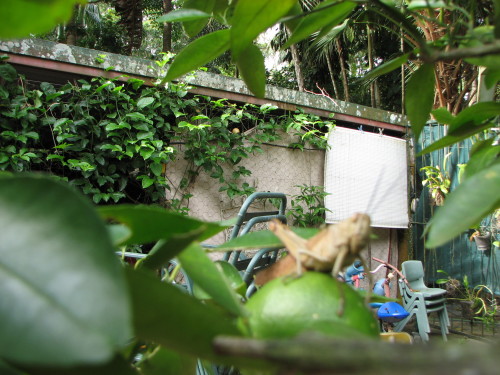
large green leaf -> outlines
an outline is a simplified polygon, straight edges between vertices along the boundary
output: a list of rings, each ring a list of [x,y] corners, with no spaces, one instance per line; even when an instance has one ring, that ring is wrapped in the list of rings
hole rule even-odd
[[[186,0],[183,5],[184,9],[189,9],[198,10],[208,14],[212,13],[215,4],[215,0]],[[208,18],[200,18],[183,22],[183,26],[185,31],[188,36],[193,37],[195,36],[204,28],[208,21]]]
[[[319,3],[315,8],[313,12],[305,16],[296,27],[292,34],[282,48],[285,49],[294,44],[308,37],[313,33],[326,27],[331,28],[340,23],[347,17],[356,6],[356,2],[348,1],[336,4],[338,0],[330,0]]]
[[[210,223],[191,218],[156,206],[130,205],[116,205],[114,206],[105,206],[98,208],[99,212],[105,219],[117,221],[128,226],[131,231],[131,234],[121,245],[153,242],[162,239],[167,239],[174,235],[181,235],[198,229],[204,226],[204,230],[200,232],[198,240],[202,241],[214,235],[227,228],[227,226],[219,223]]]
[[[179,52],[170,66],[166,76],[162,81],[162,83],[175,79],[211,61],[226,51],[230,45],[230,30],[226,29],[208,34],[199,38],[192,42]]]
[[[0,179],[0,283],[0,357],[19,363],[28,364],[72,365],[105,361],[111,358],[115,350],[125,344],[131,337],[129,301],[122,268],[115,254],[106,227],[89,202],[65,185],[48,178],[38,177],[8,177]]]
[[[0,15],[2,15],[2,22],[0,22],[0,39],[8,39],[28,37],[32,34],[39,34],[48,32],[58,24],[68,21],[71,18],[75,4],[84,3],[82,0],[46,0],[42,1],[24,0],[4,0],[0,2]]]
[[[26,375],[26,373],[16,369],[12,367],[6,363],[0,358],[0,374],[5,375]]]
[[[481,148],[472,154],[470,158],[467,163],[464,173],[464,178],[468,178],[484,169],[497,161],[500,155],[500,145],[491,146],[492,138],[485,143],[486,146]]]
[[[156,278],[148,273],[127,269],[127,276],[133,304],[135,332],[138,338],[156,342],[168,348],[188,354],[209,359],[215,359],[216,355],[213,349],[212,341],[216,335],[230,335],[237,336],[241,335],[234,321],[228,319],[227,315],[220,309],[210,305],[206,305],[180,290],[174,285],[161,282]]]
[[[400,67],[407,62],[410,54],[408,53],[388,61],[379,66],[372,70],[367,74],[363,78],[363,80],[371,81],[380,76],[388,73]]]
[[[291,32],[293,32],[300,22],[300,17],[297,17],[302,14],[302,8],[300,4],[300,1],[296,0],[295,3],[290,10],[284,19],[280,20],[286,25],[287,29]]]
[[[457,135],[453,135],[453,134],[445,136],[437,141],[433,143],[420,152],[418,155],[422,155],[442,148],[448,146],[452,145],[468,138],[472,135],[476,134],[493,126],[493,124],[488,122],[478,126],[473,126],[463,127],[461,132]]]
[[[226,251],[237,250],[254,249],[267,248],[282,247],[283,245],[280,239],[267,229],[262,231],[250,232],[244,235],[235,238],[213,249],[213,251]],[[304,238],[309,238],[318,233],[318,229],[310,228],[291,228],[295,233]]]
[[[500,103],[492,102],[480,102],[469,107],[461,111],[457,116],[453,116],[444,108],[433,111],[433,115],[439,122],[449,124],[448,130],[448,134],[444,137],[433,143],[420,152],[419,155],[425,154],[447,146],[452,145],[484,130],[494,126],[490,121],[500,114]]]
[[[441,107],[436,109],[431,112],[436,121],[441,124],[449,124],[454,120],[455,116],[448,111],[446,107]]]
[[[205,228],[204,226],[200,226],[200,227],[189,232],[174,235],[167,239],[159,240],[145,258],[141,259],[137,264],[137,267],[145,267],[154,270],[160,268],[166,264],[169,260],[173,258],[199,237],[204,232]]]
[[[405,100],[405,106],[408,117],[411,123],[412,130],[417,140],[429,117],[434,100],[434,85],[435,83],[434,68],[433,64],[424,64],[417,69],[417,71],[413,73],[407,85]]]
[[[278,5],[275,1],[263,0],[239,0],[236,5],[231,23],[232,24],[231,33],[231,47],[233,58],[237,61],[241,53],[243,53],[258,35],[277,22],[281,18],[286,15],[295,4],[296,0],[280,0]]]
[[[251,44],[240,54],[236,63],[239,70],[249,90],[257,97],[261,98],[265,96],[265,88],[266,76],[264,58],[259,48],[255,45]]]
[[[487,89],[490,89],[494,87],[500,80],[500,67],[498,68],[488,68],[485,73],[484,78],[484,82]]]
[[[483,125],[488,120],[492,119],[500,114],[500,102],[479,102],[461,111],[450,124],[448,130],[448,134],[456,135],[469,134],[471,130],[470,127],[479,126]]]
[[[208,19],[210,16],[210,14],[200,10],[194,9],[189,9],[183,8],[181,9],[177,9],[170,12],[156,19],[156,22],[183,22],[204,19]]]
[[[243,307],[238,296],[231,286],[230,282],[216,266],[213,261],[209,258],[199,244],[193,244],[179,254],[178,258],[184,270],[194,282],[213,298],[215,302],[235,315],[241,316],[245,316],[246,312]]]
[[[500,162],[486,168],[463,181],[458,187],[447,196],[444,206],[440,207],[435,213],[428,225],[428,237],[426,243],[426,247],[436,247],[445,243],[477,223],[483,218],[495,210],[500,207]]]

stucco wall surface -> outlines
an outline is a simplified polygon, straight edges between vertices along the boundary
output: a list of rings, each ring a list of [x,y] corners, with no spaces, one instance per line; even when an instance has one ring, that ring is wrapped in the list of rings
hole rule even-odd
[[[308,185],[323,186],[325,153],[321,150],[294,150],[286,147],[290,140],[284,134],[279,143],[268,145],[261,145],[263,153],[257,153],[242,161],[243,165],[253,173],[244,180],[258,191],[280,192],[287,194],[288,201],[287,208],[291,207],[290,202],[293,196],[300,193],[299,185]],[[243,203],[244,197],[230,199],[225,192],[219,192],[220,183],[202,171],[188,192],[194,196],[189,200],[190,216],[210,221],[218,221],[225,220],[235,217]],[[379,263],[369,260],[373,256],[396,265],[398,250],[395,230],[384,228],[372,228],[375,237],[362,255],[367,260],[367,264],[370,269],[375,269]],[[167,171],[167,178],[176,187],[184,175],[188,166],[182,155],[182,146],[178,146],[178,157],[176,162],[169,164]],[[207,243],[214,244],[221,244],[228,240],[231,231],[226,231],[210,239]],[[385,276],[385,268],[372,277],[376,280]],[[174,188],[166,194],[171,198],[175,192]],[[367,278],[361,282],[362,287],[367,288]],[[215,253],[211,255],[215,259],[221,258],[220,254]],[[393,293],[396,293],[397,286],[393,286]],[[265,210],[274,210],[271,205]],[[265,228],[264,224],[261,228]]]

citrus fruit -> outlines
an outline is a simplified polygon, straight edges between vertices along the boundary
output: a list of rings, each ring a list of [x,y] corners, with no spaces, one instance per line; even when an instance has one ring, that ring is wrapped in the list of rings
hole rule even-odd
[[[364,299],[351,287],[334,279],[330,275],[317,272],[306,272],[299,277],[295,278],[286,277],[275,279],[265,285],[247,300],[246,307],[251,314],[246,321],[253,337],[260,338],[283,338],[292,337],[304,331],[313,331],[328,335],[346,337],[359,336],[379,337],[378,324],[371,311],[365,304]],[[341,297],[343,293],[344,307],[341,313]]]

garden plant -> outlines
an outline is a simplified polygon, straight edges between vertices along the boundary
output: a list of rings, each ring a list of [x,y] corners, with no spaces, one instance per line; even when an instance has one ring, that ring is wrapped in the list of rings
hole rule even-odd
[[[284,287],[280,279],[263,288],[245,304],[203,249],[201,243],[231,224],[202,222],[157,206],[121,205],[98,207],[68,184],[43,175],[3,173],[0,178],[0,322],[0,374],[194,374],[198,358],[210,370],[212,363],[236,367],[247,373],[275,373],[405,372],[414,367],[429,374],[461,371],[472,363],[483,373],[495,374],[498,347],[430,349],[383,344],[377,341],[370,314],[358,294],[344,286],[345,314],[335,315],[339,289],[332,278],[322,274],[310,273],[288,284],[294,287],[280,307],[297,313],[283,319],[273,316],[275,325],[265,328],[253,312],[262,310],[275,290]],[[423,41],[414,19],[420,12],[445,10],[455,2],[413,1],[403,8],[393,1],[325,1],[313,11],[303,15],[295,0],[280,0],[280,6],[264,0],[206,1],[188,0],[183,9],[166,15],[165,21],[183,21],[191,32],[212,17],[228,25],[226,29],[207,34],[191,42],[172,62],[165,81],[177,78],[229,50],[244,80],[257,96],[265,93],[263,56],[252,42],[263,31],[277,22],[286,22],[291,31],[287,47],[316,32],[325,33],[346,19],[354,8],[361,4],[369,12],[377,12],[396,24],[415,41],[415,49],[375,69],[372,76],[390,71],[415,57],[420,64],[408,84],[406,105],[414,134],[417,138],[430,114],[434,92],[434,64],[456,55],[488,69],[488,85],[497,84],[500,30],[498,23],[478,30],[471,27],[459,42],[452,31],[433,43]],[[464,182],[448,198],[431,223],[428,244],[434,246],[446,241],[499,206],[500,165],[492,140],[485,140],[475,149]],[[0,4],[0,38],[26,37],[31,33],[47,31],[58,22],[69,19],[72,7],[80,1],[52,0],[37,2],[23,0]],[[450,125],[448,134],[424,152],[446,146],[491,127],[500,110],[498,103],[483,101],[454,115],[444,108],[432,112],[438,120]],[[212,298],[213,303],[202,302],[172,284],[159,281],[157,271],[172,257],[177,257],[186,273]],[[134,267],[122,265],[116,253],[123,246],[153,243],[154,247],[149,256]],[[143,111],[149,114],[155,100],[152,93],[133,100],[135,116],[127,118],[133,124]],[[138,151],[133,151],[141,163],[162,164],[169,155],[159,154],[158,143],[146,144],[153,153],[148,159]],[[88,160],[64,159],[64,164],[56,156],[51,162],[71,168],[87,169]],[[264,231],[260,242],[254,237],[246,247],[280,243]],[[21,166],[28,159],[41,157],[28,149],[19,155]],[[116,94],[122,90],[111,81],[100,92]],[[18,145],[33,139],[29,132],[10,136],[20,137]],[[313,316],[308,308],[321,303],[324,310]],[[200,123],[187,119],[185,129],[199,128]],[[499,4],[496,0],[495,20],[499,19]],[[299,301],[309,296],[314,299],[303,305]],[[76,125],[67,121],[58,126]],[[21,123],[29,125],[29,117]]]

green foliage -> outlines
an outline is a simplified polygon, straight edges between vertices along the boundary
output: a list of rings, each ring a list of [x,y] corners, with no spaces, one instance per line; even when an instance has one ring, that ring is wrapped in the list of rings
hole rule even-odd
[[[42,83],[39,88],[30,90],[24,86],[18,86],[3,98],[0,122],[0,169],[18,172],[27,171],[47,171],[59,176],[93,198],[96,203],[112,201],[117,202],[125,198],[131,201],[156,202],[162,201],[167,184],[163,176],[164,165],[173,159],[174,149],[168,146],[167,134],[173,129],[168,117],[173,117],[173,110],[182,111],[185,103],[178,94],[164,95],[157,89],[143,87],[143,81],[130,80],[127,88],[117,80],[95,78],[90,81],[80,80],[78,85],[67,84],[57,89],[52,84]]]
[[[53,28],[55,23],[67,21],[71,18],[73,9],[76,4],[84,2],[81,0],[48,0],[40,1],[20,0],[15,2],[9,1],[3,1],[0,5],[0,14],[3,15],[0,27],[0,39],[28,37],[30,34],[46,32]]]
[[[424,64],[412,75],[407,87],[407,99],[405,103],[407,114],[412,124],[412,130],[414,133],[417,140],[429,116],[434,100],[434,85],[435,81],[433,64]],[[418,95],[411,94],[413,93],[418,93]]]
[[[422,180],[422,185],[427,186],[431,194],[431,196],[436,206],[442,206],[445,196],[449,193],[451,182],[448,176],[445,171],[441,171],[439,166],[427,166],[422,168],[419,170],[425,174],[425,179]]]
[[[318,227],[325,223],[325,215],[328,210],[324,205],[324,199],[329,193],[324,192],[324,187],[320,186],[314,186],[302,185],[296,187],[300,188],[300,194],[292,196],[291,204],[291,208],[286,214],[292,218],[292,225],[300,227]]]
[[[317,5],[310,14],[303,16],[294,29],[293,32],[288,40],[282,48],[284,49],[308,37],[313,33],[319,31],[320,36],[326,33],[332,28],[342,23],[352,10],[356,7],[356,3],[349,1],[339,2],[335,0],[327,0]]]
[[[47,374],[157,374],[150,366],[164,368],[171,373],[177,368],[194,369],[194,357],[244,368],[260,367],[269,372],[273,367],[253,358],[226,358],[214,349],[214,340],[219,336],[249,336],[245,308],[236,301],[222,274],[214,277],[202,274],[209,261],[199,244],[204,237],[225,227],[220,224],[211,224],[191,219],[182,220],[180,215],[161,209],[139,207],[103,208],[98,212],[87,200],[63,183],[44,177],[2,175],[0,182],[0,223],[2,227],[0,246],[0,319],[0,368],[2,373]],[[15,171],[37,170],[32,165],[45,164],[67,168],[68,173],[93,174],[101,162],[92,159],[82,150],[70,150],[75,143],[82,148],[101,142],[97,135],[110,133],[120,141],[131,140],[130,144],[110,143],[111,149],[92,149],[91,155],[100,151],[109,151],[112,160],[129,157],[127,147],[141,145],[143,140],[150,142],[157,128],[150,126],[154,117],[168,134],[193,134],[197,140],[218,122],[233,125],[231,117],[246,119],[245,110],[232,108],[217,115],[187,112],[189,106],[198,107],[199,99],[187,98],[185,88],[172,86],[174,108],[169,107],[170,116],[163,117],[153,110],[162,99],[157,97],[155,90],[131,94],[117,81],[86,82],[74,89],[86,92],[79,105],[70,106],[69,94],[49,87],[28,90],[21,85],[13,95],[8,87],[13,85],[8,67],[0,70],[6,83],[0,90],[2,118],[2,164]],[[151,269],[157,267],[176,253],[219,306],[202,303],[170,283],[162,283]],[[133,269],[127,266],[120,267],[116,244],[129,241],[160,242],[151,259]],[[498,191],[498,163],[491,158],[465,179],[463,191],[472,195],[468,181],[486,179],[479,192]],[[277,365],[287,357],[286,363],[310,346],[307,338],[300,338],[301,347],[279,347],[272,353]],[[253,125],[270,131],[254,136],[259,140],[274,138],[276,119],[268,118]],[[12,25],[13,30],[36,31],[36,22],[29,28],[34,14],[26,13],[28,18]],[[131,153],[142,163],[153,158],[154,152],[142,154],[140,148]],[[215,15],[220,18],[227,2],[213,0]],[[294,366],[297,371],[308,372],[310,362],[308,358]],[[93,112],[116,113],[115,117],[98,118]],[[383,5],[389,16],[398,15],[392,5]],[[394,17],[409,32],[407,17]],[[276,242],[268,232],[262,232],[260,240]],[[146,345],[144,361],[138,363],[134,360]],[[79,125],[85,125],[81,131],[89,135],[87,143],[81,140]],[[33,141],[45,142],[46,148],[33,148]],[[91,100],[110,97],[114,100],[89,104]],[[133,132],[132,138],[120,138],[122,132]],[[496,202],[493,193],[481,203]],[[469,214],[462,212],[455,215],[460,221]],[[322,348],[335,346],[332,342],[323,342]],[[213,153],[208,158],[210,163],[220,155]],[[110,232],[103,217],[114,226]],[[75,157],[68,157],[67,149],[75,152]],[[117,107],[123,107],[127,112],[118,114]],[[270,349],[278,347],[274,344],[263,342]],[[270,107],[262,107],[261,111],[267,115]],[[52,114],[57,112],[65,115],[56,118]],[[47,99],[54,106],[43,106]],[[0,29],[0,37],[5,37],[4,29]],[[44,136],[42,129],[48,130],[48,138]],[[233,162],[245,156],[237,154]],[[199,159],[199,168],[206,162]],[[153,169],[139,173],[154,173]],[[163,246],[170,241],[176,245]],[[16,3],[17,12],[23,9]]]
[[[500,199],[498,195],[498,188],[500,181],[500,164],[497,160],[497,162],[466,179],[453,191],[449,194],[446,200],[446,204],[435,213],[430,222],[427,242],[427,246],[434,247],[444,244],[449,240],[479,223],[483,218],[492,213],[500,206]]]
[[[132,333],[130,303],[123,270],[120,266],[103,223],[90,203],[65,185],[40,177],[5,177],[0,180],[0,223],[4,229],[0,246],[0,279],[2,284],[0,318],[4,323],[0,329],[0,358],[29,365],[44,365],[71,366],[82,363],[91,364],[110,360],[118,349],[125,347]],[[24,335],[18,335],[28,327],[32,327]]]
[[[490,325],[495,323],[495,316],[497,312],[497,305],[495,295],[490,288],[485,285],[479,285],[472,287],[469,283],[467,275],[464,274],[462,284],[458,280],[452,279],[444,270],[437,270],[437,272],[444,274],[445,278],[439,279],[435,282],[439,285],[445,285],[450,295],[451,295],[450,299],[460,301],[467,303],[463,308],[467,312],[471,319],[478,320]]]
[[[45,171],[58,176],[88,195],[97,203],[109,202],[158,203],[184,213],[188,213],[187,202],[191,196],[186,191],[202,170],[220,183],[220,191],[226,191],[229,197],[252,194],[254,188],[242,180],[252,172],[239,163],[261,149],[259,144],[279,139],[277,128],[293,133],[298,140],[290,147],[303,148],[307,143],[315,147],[325,147],[326,139],[324,134],[333,122],[323,122],[318,117],[301,113],[279,115],[274,106],[236,105],[224,100],[213,100],[208,97],[187,95],[187,86],[169,84],[167,89],[145,86],[142,80],[130,79],[126,84],[117,79],[96,78],[58,87],[45,83],[31,89],[23,79],[19,87],[15,70],[7,63],[0,66],[0,74],[6,83],[0,90],[0,170],[19,172],[30,171]],[[180,186],[171,186],[164,177],[169,165],[176,157],[175,144],[181,144],[189,166]],[[165,202],[165,188],[178,192]],[[161,68],[167,60],[157,62]],[[248,136],[243,132],[253,129]]]

